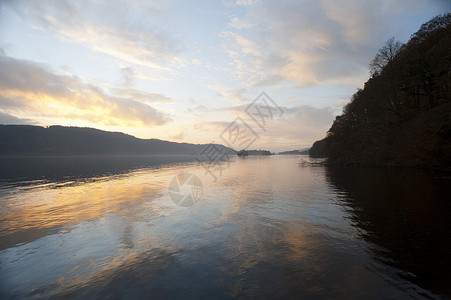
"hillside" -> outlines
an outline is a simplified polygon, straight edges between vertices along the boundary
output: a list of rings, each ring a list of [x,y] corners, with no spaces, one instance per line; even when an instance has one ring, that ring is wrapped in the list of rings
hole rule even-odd
[[[170,142],[156,139],[140,139],[123,133],[115,132],[109,132],[91,128],[52,126],[46,128],[38,126],[22,125],[0,125],[0,155],[6,156],[17,155],[152,155],[156,154],[161,155],[199,155],[206,145]],[[235,154],[235,151],[222,145],[216,146],[230,154]]]
[[[278,155],[308,155],[310,150],[310,148],[306,148],[299,150],[295,150],[279,152]]]
[[[342,116],[337,116],[328,132],[326,138],[313,144],[311,152],[318,156],[325,156],[333,164],[414,166],[450,169],[451,163],[451,13],[436,17],[426,23],[404,45],[391,39],[379,51],[370,65],[371,77],[365,84],[363,89],[358,90],[351,98],[351,102],[344,107]]]

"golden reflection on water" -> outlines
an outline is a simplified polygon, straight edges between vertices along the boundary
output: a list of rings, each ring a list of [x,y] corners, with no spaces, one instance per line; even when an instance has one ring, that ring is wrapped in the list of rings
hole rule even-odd
[[[3,249],[24,243],[30,243],[43,237],[59,233],[81,242],[79,249],[70,249],[68,241],[62,250],[66,258],[75,250],[67,264],[65,272],[55,279],[59,287],[68,293],[76,287],[89,286],[94,282],[106,284],[130,265],[148,266],[152,270],[165,267],[173,259],[172,254],[182,249],[196,249],[199,245],[190,245],[189,237],[196,235],[199,229],[209,235],[213,230],[220,238],[224,229],[223,224],[241,224],[228,237],[228,252],[223,259],[233,262],[233,268],[225,262],[219,263],[226,274],[240,277],[270,255],[265,250],[265,241],[272,238],[260,231],[259,222],[266,222],[269,218],[258,219],[250,209],[271,209],[278,190],[291,187],[294,182],[287,182],[287,177],[282,177],[278,168],[268,163],[268,159],[263,157],[264,161],[254,160],[233,162],[216,183],[199,165],[176,166],[158,169],[137,170],[128,174],[54,183],[41,183],[17,190],[4,199],[6,209],[0,215],[0,237]],[[204,195],[199,204],[190,208],[181,208],[174,205],[167,196],[167,187],[172,178],[182,171],[194,173],[202,179]],[[170,227],[154,229],[152,224],[174,213]],[[97,239],[92,234],[100,234],[99,241],[112,234],[119,238],[100,247],[92,243]],[[298,236],[291,240],[290,233],[279,231],[279,235],[287,239],[286,243],[299,242]],[[156,249],[161,257],[154,258],[148,249]],[[93,222],[93,225],[83,225],[84,232],[76,229],[86,222]],[[240,279],[233,290],[240,292]],[[54,251],[49,243],[47,251]],[[148,269],[147,280],[152,279]],[[306,172],[305,180],[311,180]],[[65,262],[55,262],[57,266]]]
[[[216,181],[197,163],[134,170],[125,174],[52,182],[38,181],[20,186],[0,188],[0,195],[3,206],[0,215],[0,281],[13,296],[36,297],[59,296],[73,298],[130,296],[122,292],[138,293],[152,291],[147,297],[166,298],[169,289],[179,291],[178,298],[196,294],[196,283],[203,289],[219,292],[226,297],[278,297],[332,295],[347,298],[349,292],[363,297],[380,289],[386,289],[385,278],[381,279],[372,273],[368,255],[362,248],[369,247],[361,240],[348,212],[350,208],[340,202],[344,194],[336,190],[327,182],[324,168],[299,168],[293,158],[265,157],[234,160]],[[167,191],[172,178],[182,172],[190,172],[199,177],[203,185],[203,193],[200,202],[189,208],[178,207],[171,201]],[[194,284],[194,288],[185,286],[183,281]]]
[[[94,178],[84,181],[72,181],[64,184],[58,183],[41,184],[30,187],[3,199],[4,208],[0,215],[0,238],[8,240],[8,236],[15,242],[25,242],[29,240],[15,239],[13,235],[28,232],[25,236],[28,238],[33,236],[32,231],[36,231],[38,237],[44,234],[46,229],[61,227],[82,222],[88,220],[92,220],[106,214],[117,213],[121,216],[125,214],[129,217],[131,222],[137,221],[140,215],[136,210],[146,203],[164,195],[167,182],[174,173],[175,169],[167,168],[155,170],[138,170],[129,174],[107,177]],[[165,213],[157,209],[153,212],[156,217]],[[3,247],[8,246],[3,243]]]

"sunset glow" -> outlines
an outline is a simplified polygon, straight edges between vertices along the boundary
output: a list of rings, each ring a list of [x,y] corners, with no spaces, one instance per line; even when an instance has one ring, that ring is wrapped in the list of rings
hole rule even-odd
[[[259,138],[252,147],[278,151],[306,148],[325,135],[333,120],[351,96],[368,79],[368,64],[382,44],[392,36],[403,42],[425,22],[436,15],[451,10],[451,3],[445,0],[361,1],[201,1],[192,2],[186,1],[19,1],[1,1],[0,8],[0,124],[20,124],[82,126],[127,133],[142,138],[155,138],[179,142],[199,143],[220,142],[220,133],[238,116],[244,116],[246,107],[264,90],[284,111],[284,115],[271,123],[265,132],[259,132]]]

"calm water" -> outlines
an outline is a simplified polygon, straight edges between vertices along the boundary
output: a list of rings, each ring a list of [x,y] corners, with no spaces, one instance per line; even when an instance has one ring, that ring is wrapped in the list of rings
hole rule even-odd
[[[416,170],[316,167],[299,167],[294,156],[235,159],[216,181],[189,157],[58,158],[0,159],[0,298],[113,298],[190,299],[272,298],[414,299],[451,297],[451,201],[451,178],[447,174]],[[202,197],[196,205],[187,208],[176,206],[169,197],[168,186],[173,178],[182,171],[197,175],[203,184]]]

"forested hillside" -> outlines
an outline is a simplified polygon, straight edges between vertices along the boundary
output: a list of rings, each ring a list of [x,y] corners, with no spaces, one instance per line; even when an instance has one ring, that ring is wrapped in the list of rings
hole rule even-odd
[[[351,98],[351,102],[344,107],[342,115],[337,116],[325,139],[313,146],[311,152],[328,157],[330,163],[339,164],[416,166],[446,168],[451,167],[451,13],[438,16],[421,26],[405,45],[392,38],[381,48],[370,64],[371,77],[365,84],[363,89],[359,89]]]

